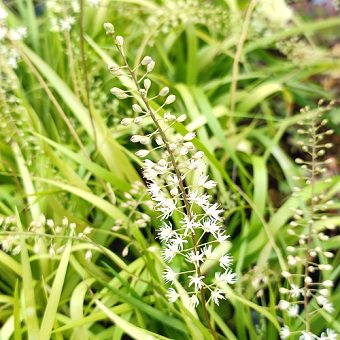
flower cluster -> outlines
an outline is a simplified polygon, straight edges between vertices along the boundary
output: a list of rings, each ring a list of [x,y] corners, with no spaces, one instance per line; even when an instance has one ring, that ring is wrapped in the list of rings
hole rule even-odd
[[[50,27],[51,31],[56,32],[70,32],[73,28],[76,22],[76,18],[80,11],[80,4],[79,0],[73,0],[66,2],[61,1],[57,0],[49,0],[46,2],[46,6],[49,14],[48,14],[50,22]],[[100,4],[100,0],[88,0],[84,3],[90,7],[97,8]]]
[[[175,29],[180,26],[189,24],[202,25],[206,27],[213,32],[223,33],[225,34],[229,31],[230,19],[229,12],[223,8],[208,2],[204,2],[196,0],[175,0],[171,1],[165,1],[162,6],[155,10],[148,16],[146,24],[146,30],[149,34],[150,30],[157,34],[161,33],[166,34],[172,29]],[[155,27],[159,27],[159,29],[155,29]]]
[[[13,41],[17,41],[23,39],[27,35],[27,31],[25,27],[9,28],[7,24],[7,20],[8,14],[4,8],[0,6],[0,62],[1,70],[5,70],[8,68],[12,69],[16,69],[19,58],[19,56],[16,50],[10,42]]]
[[[277,31],[287,26],[293,17],[293,11],[291,7],[287,4],[285,0],[259,0],[255,8],[251,23],[253,30],[259,34],[264,35],[270,36]]]
[[[162,258],[167,265],[163,275],[165,281],[172,284],[179,282],[186,286],[191,307],[197,307],[201,301],[204,306],[211,301],[218,305],[221,299],[225,299],[224,285],[235,283],[236,277],[231,268],[233,258],[224,250],[228,236],[222,223],[222,210],[217,203],[211,203],[212,197],[205,192],[216,187],[216,182],[208,178],[202,171],[204,153],[196,149],[193,142],[196,136],[194,132],[189,132],[182,136],[177,135],[173,128],[174,124],[181,123],[187,118],[184,114],[176,116],[167,109],[176,99],[175,95],[170,93],[169,87],[165,87],[153,94],[152,83],[149,77],[155,66],[154,60],[150,56],[145,56],[137,68],[132,69],[128,63],[124,50],[124,38],[116,35],[112,24],[106,22],[105,27],[107,35],[111,36],[123,61],[123,66],[109,65],[110,72],[117,76],[125,75],[132,80],[134,88],[126,90],[115,87],[111,88],[111,93],[119,99],[135,98],[136,102],[132,106],[135,117],[124,118],[121,124],[125,126],[132,125],[141,130],[131,137],[131,142],[143,146],[135,154],[143,159],[143,175],[147,183],[147,189],[154,203],[155,210],[160,211],[160,226],[157,233],[157,237],[162,244]],[[175,302],[181,295],[173,288],[169,288],[167,296],[170,302]],[[143,124],[150,119],[156,128],[146,135],[142,128]],[[218,263],[220,269],[212,275],[203,269]],[[153,109],[156,99],[161,99],[161,104],[157,109]]]
[[[331,251],[323,250],[322,243],[330,237],[327,233],[336,227],[329,222],[326,212],[334,203],[330,200],[326,200],[324,194],[317,192],[317,182],[326,171],[327,160],[323,160],[326,150],[332,147],[332,144],[325,141],[326,136],[331,135],[333,131],[326,128],[327,120],[322,118],[323,113],[330,108],[330,105],[323,107],[321,102],[319,108],[313,112],[307,108],[302,110],[302,114],[306,115],[306,120],[300,123],[301,127],[296,131],[305,139],[298,142],[306,156],[295,160],[301,166],[303,175],[294,178],[305,183],[306,188],[295,187],[293,196],[301,197],[306,201],[306,205],[293,209],[294,215],[287,233],[296,241],[295,246],[287,246],[289,271],[281,273],[287,282],[287,287],[280,287],[280,292],[283,297],[278,306],[288,318],[299,319],[304,326],[304,330],[291,332],[287,325],[283,327],[281,333],[281,338],[285,339],[295,334],[300,334],[299,340],[316,339],[336,339],[337,335],[332,330],[328,329],[319,337],[311,332],[311,320],[320,311],[331,313],[335,310],[330,300],[330,289],[334,284],[329,275],[333,268],[330,262],[334,255]],[[303,305],[304,316],[301,314]]]

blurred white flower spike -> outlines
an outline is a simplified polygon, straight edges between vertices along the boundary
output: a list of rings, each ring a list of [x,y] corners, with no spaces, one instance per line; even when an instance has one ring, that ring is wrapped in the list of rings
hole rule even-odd
[[[301,167],[301,176],[295,176],[295,180],[300,181],[300,186],[294,187],[292,196],[297,197],[303,196],[301,208],[292,207],[293,217],[289,224],[288,234],[295,240],[293,245],[287,246],[287,261],[290,271],[281,273],[288,283],[279,289],[285,300],[281,299],[277,307],[291,319],[298,318],[302,321],[302,328],[296,330],[289,329],[288,325],[284,325],[281,330],[281,339],[289,338],[292,333],[300,340],[315,339],[333,340],[337,339],[337,335],[333,330],[329,329],[322,333],[320,337],[312,332],[311,320],[321,312],[330,314],[334,312],[334,308],[330,300],[330,290],[333,286],[333,281],[328,279],[330,270],[334,267],[327,262],[334,256],[332,252],[324,250],[322,246],[323,241],[328,240],[327,229],[331,230],[326,211],[330,209],[333,202],[317,191],[316,186],[318,181],[328,182],[330,178],[325,178],[327,160],[321,159],[332,145],[323,140],[334,132],[326,128],[327,120],[323,119],[323,114],[331,108],[333,104],[325,105],[320,100],[318,109],[312,110],[308,107],[301,110],[301,113],[305,115],[305,120],[299,123],[300,127],[297,132],[301,137],[298,143],[306,157],[296,158],[295,162]],[[320,227],[316,229],[316,221]]]
[[[231,269],[232,258],[229,254],[219,251],[213,251],[218,247],[225,247],[228,236],[222,223],[222,217],[223,211],[217,203],[210,203],[212,197],[203,191],[216,188],[216,182],[203,175],[197,176],[198,180],[189,181],[188,175],[197,175],[203,164],[204,152],[196,150],[194,143],[196,136],[195,132],[191,131],[179,137],[173,129],[173,125],[182,122],[187,118],[184,114],[177,116],[167,111],[162,116],[162,108],[176,102],[176,96],[170,93],[169,88],[153,89],[153,84],[147,76],[155,68],[155,63],[150,56],[145,56],[140,63],[139,67],[132,69],[129,64],[123,48],[123,38],[115,35],[113,24],[107,23],[104,25],[107,35],[111,36],[123,62],[120,68],[125,70],[127,76],[133,81],[133,87],[126,90],[114,88],[110,91],[118,97],[128,92],[132,98],[139,103],[132,103],[132,109],[136,116],[133,121],[139,120],[138,125],[142,129],[145,118],[152,121],[155,127],[154,132],[147,134],[133,135],[130,140],[134,143],[141,142],[141,138],[147,138],[146,148],[137,151],[136,156],[144,158],[148,156],[152,158],[143,160],[143,174],[147,184],[147,189],[155,203],[155,209],[161,213],[162,222],[157,237],[163,245],[162,258],[168,265],[164,273],[165,282],[173,283],[177,281],[185,286],[190,297],[190,305],[194,307],[201,305],[205,309],[208,302],[219,304],[220,299],[225,299],[225,285],[235,283],[236,277]],[[208,262],[210,267],[219,266],[219,282],[216,282],[214,272],[203,272],[203,268]],[[187,261],[176,261],[182,263],[183,271],[174,270],[171,265],[177,257],[182,257]],[[176,302],[179,295],[175,293],[174,288],[169,288],[168,296],[170,302]],[[155,99],[162,100],[159,107],[156,111],[150,103]],[[176,214],[177,227],[166,221],[170,219]],[[124,118],[122,123],[125,127],[130,124],[130,118]],[[149,91],[159,93],[149,99],[148,95]],[[205,251],[208,243],[211,248],[209,254]],[[162,159],[157,159],[161,155]]]

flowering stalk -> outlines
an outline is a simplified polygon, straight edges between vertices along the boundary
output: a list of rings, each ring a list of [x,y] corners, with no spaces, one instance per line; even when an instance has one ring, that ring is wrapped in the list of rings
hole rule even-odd
[[[124,118],[121,123],[126,126],[133,123],[140,127],[146,117],[150,117],[156,127],[155,131],[148,135],[133,135],[130,141],[148,146],[147,148],[137,151],[136,155],[140,157],[147,157],[153,150],[164,149],[162,158],[156,163],[149,159],[144,159],[143,175],[147,182],[148,190],[153,200],[156,204],[155,209],[161,212],[161,220],[163,224],[158,233],[158,237],[163,244],[162,259],[173,266],[168,265],[163,275],[166,282],[173,283],[180,278],[189,281],[188,288],[193,287],[193,291],[189,292],[189,302],[192,307],[198,307],[200,298],[205,319],[214,338],[218,339],[217,333],[213,328],[210,321],[207,307],[207,303],[211,301],[218,305],[220,299],[225,299],[225,292],[220,288],[221,284],[231,284],[235,282],[235,276],[230,267],[233,260],[229,254],[216,255],[216,245],[224,246],[228,237],[220,225],[221,219],[220,215],[222,211],[218,209],[218,203],[211,204],[209,195],[202,193],[202,189],[214,189],[217,184],[206,176],[200,175],[196,185],[187,185],[185,179],[188,174],[199,169],[204,155],[203,151],[196,151],[191,141],[195,138],[195,133],[191,132],[174,140],[171,134],[171,125],[176,122],[183,122],[187,116],[183,115],[177,117],[167,112],[160,118],[156,115],[162,108],[173,103],[176,99],[175,95],[170,94],[167,87],[161,89],[158,94],[150,99],[148,95],[151,85],[151,80],[146,77],[152,72],[155,64],[151,57],[145,56],[138,67],[132,69],[128,62],[123,49],[124,39],[120,36],[116,36],[113,25],[106,22],[105,27],[107,35],[111,36],[123,61],[123,67],[109,66],[110,71],[115,75],[126,75],[132,79],[135,89],[131,91],[125,91],[116,87],[111,89],[111,93],[120,99],[132,97],[131,92],[136,92],[142,107],[138,104],[132,104],[133,111],[139,115],[135,118]],[[215,281],[209,284],[202,271],[202,265],[210,261],[218,261],[225,273],[215,272]],[[170,218],[175,211],[183,217],[181,221],[181,228],[174,230],[170,221],[168,224],[163,221]],[[174,270],[176,256],[183,256],[188,264],[183,272]],[[166,97],[160,108],[154,112],[150,105],[150,101],[159,97]],[[181,296],[171,287],[167,295],[170,302],[174,302]],[[140,66],[146,68],[144,75],[138,79],[137,71]],[[206,297],[208,291],[211,295],[207,301]]]
[[[332,269],[331,264],[323,263],[323,258],[332,258],[334,253],[323,251],[320,245],[322,241],[326,240],[330,237],[322,232],[317,233],[315,229],[315,222],[328,220],[325,212],[333,202],[331,201],[323,202],[324,196],[316,192],[317,178],[327,171],[323,166],[328,163],[320,158],[325,155],[325,150],[332,147],[332,143],[323,143],[324,137],[333,133],[333,130],[323,131],[323,127],[328,123],[326,119],[320,120],[325,110],[329,110],[330,106],[321,107],[322,101],[317,111],[312,112],[307,108],[301,111],[307,115],[307,120],[299,124],[304,126],[298,130],[298,134],[306,136],[306,140],[299,143],[306,155],[306,159],[296,158],[296,163],[301,165],[304,175],[296,178],[298,180],[303,180],[306,185],[310,186],[308,193],[307,210],[299,209],[294,209],[294,220],[289,223],[292,228],[288,230],[289,234],[298,238],[299,247],[288,246],[287,250],[291,253],[288,257],[288,263],[291,268],[296,267],[296,271],[283,273],[284,277],[289,279],[289,289],[281,287],[280,292],[288,296],[291,301],[281,300],[279,304],[280,309],[287,312],[289,317],[299,319],[304,325],[304,331],[291,332],[287,326],[282,327],[281,338],[286,339],[294,333],[300,333],[299,340],[310,340],[315,339],[332,340],[337,338],[335,331],[328,329],[319,337],[311,332],[311,319],[321,309],[331,314],[334,310],[329,298],[329,288],[333,286],[333,281],[323,279],[324,273]],[[310,301],[314,297],[320,309],[312,309]],[[295,187],[293,196],[298,196],[302,193],[300,187]],[[304,319],[299,312],[302,304],[304,312]],[[324,226],[329,229],[335,228],[331,225]],[[301,265],[303,274],[298,273]],[[320,279],[315,281],[316,276]]]

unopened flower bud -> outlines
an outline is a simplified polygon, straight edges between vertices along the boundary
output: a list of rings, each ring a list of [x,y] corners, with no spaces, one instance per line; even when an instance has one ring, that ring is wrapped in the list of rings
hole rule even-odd
[[[169,113],[171,112],[167,112],[164,114],[164,118],[166,121],[170,121],[171,122],[175,120],[177,118],[173,115]]]
[[[137,104],[133,104],[132,107],[133,111],[137,113],[142,113],[143,111],[141,107]]]
[[[313,281],[311,277],[307,276],[306,276],[304,280],[305,283],[307,284],[311,284]]]
[[[131,124],[133,120],[132,118],[123,118],[121,122],[121,123],[123,126],[127,126]]]
[[[329,280],[325,280],[327,281],[323,281],[322,284],[324,287],[333,287],[333,281]]]
[[[136,125],[141,125],[143,122],[143,118],[141,117],[137,117],[133,120]]]
[[[185,141],[189,141],[193,140],[196,136],[197,135],[193,132],[190,132],[186,134],[183,138]]]
[[[278,305],[279,309],[284,310],[285,310],[289,307],[290,303],[288,301],[284,300],[280,300]]]
[[[146,56],[142,59],[141,64],[141,65],[145,66],[149,64],[151,61],[152,63],[152,58],[150,56]]]
[[[147,65],[147,73],[148,73],[152,72],[155,66],[155,63],[152,59]]]
[[[185,155],[187,154],[189,150],[185,147],[183,146],[180,150],[180,155],[184,156]]]
[[[159,96],[166,96],[169,92],[169,88],[167,87],[165,87],[161,89],[159,93]]]
[[[186,117],[187,118],[185,114],[180,115],[177,119],[177,121],[181,123],[181,122],[185,121]]]
[[[166,99],[164,103],[166,105],[172,104],[176,99],[176,96],[174,95],[169,95]]]
[[[130,139],[131,142],[136,143],[140,142],[142,136],[138,135],[133,135]]]
[[[150,138],[147,136],[142,136],[140,139],[140,143],[143,145],[145,145],[149,143],[150,142]]]
[[[87,250],[85,254],[85,260],[87,261],[91,261],[92,257],[92,251],[91,250]]]
[[[126,99],[128,96],[124,91],[116,87],[112,87],[114,88],[111,88],[110,92],[118,98],[121,99]]]
[[[203,151],[200,151],[196,152],[193,156],[194,159],[200,159],[204,157],[204,152]]]
[[[151,85],[151,80],[149,79],[145,79],[144,82],[144,87],[146,91],[148,91]]]
[[[104,23],[104,28],[107,35],[113,35],[115,32],[114,26],[110,23]]]
[[[155,138],[156,144],[160,146],[164,144],[164,142],[161,136],[158,136]]]
[[[122,45],[123,47],[124,42],[124,38],[121,36],[117,36],[116,39],[116,44],[121,47]]]
[[[129,251],[129,246],[128,245],[125,247],[124,248],[122,251],[122,256],[125,257],[128,255]]]
[[[149,154],[149,150],[144,149],[140,149],[142,150],[138,150],[136,153],[136,156],[141,157],[145,157]]]

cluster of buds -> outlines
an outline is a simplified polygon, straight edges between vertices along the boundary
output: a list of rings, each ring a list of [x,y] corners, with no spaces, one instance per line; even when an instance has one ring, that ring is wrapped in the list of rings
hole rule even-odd
[[[223,211],[217,203],[210,203],[212,197],[205,192],[216,187],[216,183],[202,172],[204,153],[196,149],[193,142],[196,137],[195,132],[189,132],[182,136],[176,135],[172,125],[185,121],[186,117],[184,114],[177,116],[168,111],[168,106],[176,100],[175,95],[170,93],[169,87],[165,87],[150,96],[152,84],[149,75],[155,67],[155,63],[151,57],[145,56],[138,67],[132,69],[128,63],[124,50],[124,39],[120,36],[116,36],[114,26],[108,22],[104,26],[107,35],[111,36],[123,62],[123,66],[109,65],[110,72],[117,76],[125,75],[131,79],[134,85],[133,89],[125,90],[115,87],[111,89],[111,93],[120,99],[134,98],[137,102],[132,105],[132,109],[135,114],[135,118],[124,118],[121,123],[125,126],[132,124],[140,129],[140,133],[131,137],[131,143],[141,144],[142,148],[135,152],[137,156],[143,158],[143,175],[147,184],[147,190],[154,203],[154,207],[160,214],[157,237],[162,244],[162,258],[167,265],[163,275],[165,282],[172,284],[181,283],[185,288],[185,295],[189,295],[189,304],[193,307],[197,307],[201,303],[204,309],[207,303],[211,302],[218,305],[221,299],[225,299],[225,286],[235,282],[236,276],[231,269],[232,257],[225,250],[228,237],[225,232],[221,215]],[[167,297],[170,302],[174,302],[182,295],[172,287],[168,291]],[[153,122],[154,130],[146,135],[142,128],[146,119]],[[215,265],[220,269],[216,272],[210,272],[204,268],[211,268]],[[163,100],[156,110],[152,108],[159,99]]]
[[[18,230],[16,218],[13,215],[6,218],[0,217],[0,226],[2,230],[0,234],[0,245],[3,251],[16,255],[21,252],[20,237],[23,235],[28,242],[32,243],[33,252],[38,255],[42,253],[42,247],[45,248],[48,244],[48,253],[50,257],[52,257],[57,254],[61,254],[64,250],[66,242],[69,238],[80,241],[84,241],[88,240],[88,235],[92,233],[92,228],[88,226],[84,228],[84,230],[78,233],[76,231],[76,224],[69,221],[67,217],[63,218],[60,224],[58,224],[52,219],[47,218],[42,214],[38,219],[31,222],[27,230],[23,231]],[[92,254],[91,250],[87,250],[84,257],[88,260],[92,259]]]
[[[330,300],[330,290],[333,285],[330,274],[333,268],[330,262],[334,255],[332,252],[323,250],[322,243],[329,238],[328,232],[336,227],[330,222],[326,213],[334,203],[330,200],[326,200],[325,196],[317,192],[317,181],[330,181],[323,177],[328,161],[323,158],[327,150],[333,145],[324,141],[325,137],[331,135],[333,131],[326,128],[327,120],[323,118],[324,112],[329,110],[332,105],[322,106],[322,100],[317,110],[313,111],[306,107],[300,111],[306,116],[305,120],[299,123],[300,127],[297,131],[299,135],[305,137],[298,142],[306,156],[295,160],[302,170],[302,175],[295,178],[304,184],[304,188],[297,187],[293,188],[293,196],[300,197],[307,203],[299,208],[293,208],[293,218],[289,225],[288,234],[296,240],[296,245],[287,246],[289,271],[281,273],[287,282],[287,287],[280,287],[280,293],[284,297],[279,303],[278,308],[282,310],[287,318],[299,319],[304,326],[304,330],[292,332],[285,324],[281,331],[281,338],[285,339],[298,334],[300,340],[318,339],[331,340],[337,339],[336,333],[329,328],[319,336],[311,332],[311,319],[321,311],[331,313],[335,310]]]

